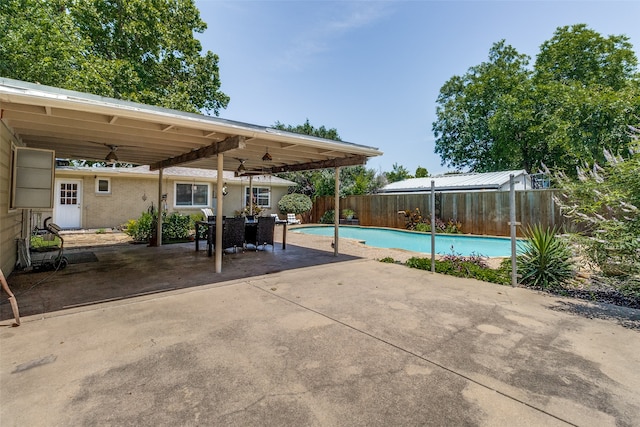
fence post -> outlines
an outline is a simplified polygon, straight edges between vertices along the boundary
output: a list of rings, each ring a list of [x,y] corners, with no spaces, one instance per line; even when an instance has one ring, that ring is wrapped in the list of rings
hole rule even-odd
[[[338,256],[339,250],[339,230],[340,208],[339,198],[340,184],[340,167],[335,167],[335,185],[334,192],[335,190],[334,199],[334,256]]]
[[[431,179],[431,228],[431,272],[435,274],[435,181]]]
[[[511,280],[511,285],[515,287],[517,284],[517,275],[516,252],[516,217],[515,194],[515,187],[514,176],[512,173],[510,176],[510,195],[509,199],[510,211],[510,219],[509,223],[510,227],[511,247],[511,261],[512,265]]]

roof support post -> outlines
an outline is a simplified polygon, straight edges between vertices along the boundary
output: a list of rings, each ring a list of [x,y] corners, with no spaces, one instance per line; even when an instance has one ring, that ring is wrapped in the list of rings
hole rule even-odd
[[[216,212],[215,259],[215,273],[222,273],[222,260],[223,250],[222,246],[223,220],[223,198],[222,194],[223,190],[223,171],[224,155],[221,153],[217,153],[217,176],[216,191],[217,197]]]
[[[251,174],[249,177],[249,215],[253,216],[253,184],[252,180],[253,176]]]
[[[160,247],[162,244],[162,216],[163,190],[162,186],[163,176],[163,169],[160,167],[158,177],[158,189],[157,210],[156,233],[156,237],[155,246]]]
[[[334,256],[338,257],[339,249],[338,245],[339,239],[339,232],[340,210],[339,196],[340,188],[340,167],[335,167],[335,188],[334,217]]]

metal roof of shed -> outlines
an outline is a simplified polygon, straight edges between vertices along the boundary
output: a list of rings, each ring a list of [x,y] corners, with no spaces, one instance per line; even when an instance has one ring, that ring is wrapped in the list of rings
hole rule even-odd
[[[473,190],[493,190],[498,189],[509,182],[510,175],[518,176],[527,174],[525,170],[512,170],[508,171],[481,173],[470,173],[443,175],[421,178],[413,178],[388,184],[381,189],[380,192],[387,193],[430,191],[432,179],[433,180],[436,191]]]

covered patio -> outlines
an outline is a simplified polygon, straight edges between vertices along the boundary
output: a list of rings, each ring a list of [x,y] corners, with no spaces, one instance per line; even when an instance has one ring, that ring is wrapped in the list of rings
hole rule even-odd
[[[277,231],[274,249],[225,254],[222,261],[223,271],[215,275],[211,274],[211,259],[208,255],[206,245],[202,245],[196,253],[193,242],[170,244],[155,247],[131,243],[131,239],[123,233],[101,234],[88,230],[62,232],[65,242],[65,255],[69,261],[68,267],[55,271],[14,271],[9,280],[11,288],[19,303],[20,316],[50,316],[62,310],[91,306],[104,302],[125,300],[141,296],[211,285],[221,285],[234,280],[245,280],[281,272],[354,260],[365,254],[353,250],[358,247],[355,242],[345,241],[342,253],[335,257],[329,239],[320,237],[310,241],[309,236],[290,232],[287,250],[283,249],[281,243],[282,234]],[[13,319],[13,313],[9,302],[3,299],[0,305],[0,321]]]
[[[15,138],[27,147],[54,150],[56,158],[69,159],[81,159],[149,165],[151,170],[159,170],[157,202],[159,207],[164,191],[162,187],[163,168],[181,165],[192,167],[217,170],[219,177],[226,171],[234,171],[238,174],[249,176],[327,168],[335,168],[338,179],[340,167],[364,164],[368,157],[382,155],[380,151],[373,147],[291,133],[266,127],[103,97],[3,78],[0,81],[0,99],[1,119]],[[215,271],[222,272],[222,228],[216,232]],[[222,217],[222,198],[218,198],[216,216]],[[218,179],[216,194],[223,194],[223,181]],[[337,238],[334,253],[338,254]],[[162,232],[159,224],[158,235]]]

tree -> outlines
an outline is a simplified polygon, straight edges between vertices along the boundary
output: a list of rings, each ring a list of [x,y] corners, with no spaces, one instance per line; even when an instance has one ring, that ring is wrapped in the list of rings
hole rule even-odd
[[[313,198],[321,196],[333,196],[335,192],[335,173],[333,169],[280,173],[279,177],[296,182],[297,186],[291,190],[305,194]],[[375,170],[366,168],[360,164],[355,166],[345,167],[340,168],[340,197],[351,195],[372,193],[382,186],[381,180],[377,178]],[[338,133],[335,128],[328,129],[323,126],[316,128],[310,124],[308,118],[303,125],[293,126],[277,122],[272,126],[276,129],[334,140],[341,141]]]
[[[443,164],[482,172],[521,168],[531,172],[536,171],[544,164],[562,169],[575,176],[575,168],[585,163],[603,162],[602,147],[608,147],[615,152],[624,151],[631,140],[625,132],[626,121],[629,116],[640,114],[640,83],[636,73],[637,59],[626,36],[612,36],[605,38],[581,24],[559,28],[552,39],[543,44],[533,69],[528,68],[529,58],[502,41],[493,45],[489,53],[489,60],[468,70],[464,76],[454,76],[442,86],[437,102],[437,120],[432,124],[436,139],[436,152],[441,155]]]
[[[417,178],[421,178],[428,177],[429,175],[428,171],[426,168],[419,166],[418,166],[415,173],[415,177]]]
[[[610,36],[606,38],[582,24],[557,28],[552,39],[543,43],[535,63],[533,81],[540,111],[538,125],[545,139],[544,151],[554,155],[544,159],[544,163],[564,170],[574,177],[577,169],[587,163],[604,163],[603,147],[615,153],[626,151],[631,140],[626,130],[629,117],[640,113],[640,87],[635,70],[638,62],[633,49],[626,36]]]
[[[437,121],[433,123],[433,130],[436,137],[436,152],[440,154],[444,161],[457,168],[468,168],[473,171],[482,172],[509,169],[521,163],[524,156],[514,142],[514,134],[517,130],[500,126],[502,118],[493,119],[502,108],[511,112],[514,105],[520,105],[527,91],[522,89],[529,78],[530,72],[526,69],[530,57],[518,53],[512,46],[508,45],[502,40],[492,46],[489,52],[489,61],[470,68],[465,75],[452,77],[441,89],[437,102]]]
[[[406,179],[413,178],[413,176],[409,174],[408,170],[404,166],[394,163],[392,167],[392,171],[385,173],[386,178],[389,183],[401,181]]]
[[[192,33],[201,33],[207,28],[192,0],[57,0],[46,2],[35,0],[6,0],[0,7],[0,74],[4,76],[112,97],[193,112],[207,111],[216,114],[228,104],[230,98],[221,92],[217,56],[209,51],[201,55],[202,46]]]
[[[578,83],[584,86],[600,85],[608,87],[614,90],[622,90],[634,75],[637,62],[632,46],[627,36],[621,35],[617,36],[613,35],[605,38],[598,33],[590,29],[584,24],[578,24],[573,26],[566,26],[558,28],[551,39],[542,44],[535,64],[536,78],[545,82],[551,81],[570,85]]]

